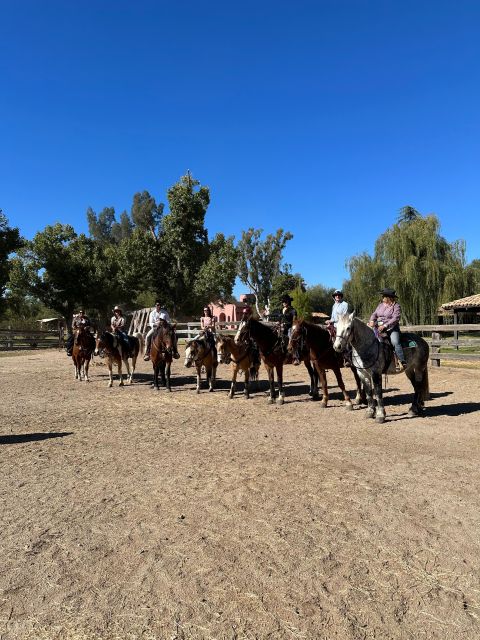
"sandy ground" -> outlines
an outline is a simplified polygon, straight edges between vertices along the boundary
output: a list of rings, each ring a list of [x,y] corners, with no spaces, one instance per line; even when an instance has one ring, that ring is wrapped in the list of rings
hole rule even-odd
[[[299,639],[480,638],[480,562],[479,371],[442,368],[430,370],[432,395],[425,418],[407,419],[411,388],[405,376],[389,378],[386,393],[387,421],[383,426],[365,418],[364,409],[344,410],[338,388],[331,386],[331,405],[325,410],[308,399],[305,368],[286,367],[287,395],[284,407],[267,404],[264,369],[260,389],[251,400],[227,398],[229,367],[220,366],[217,392],[194,394],[194,379],[178,360],[173,365],[173,393],[150,389],[151,364],[141,362],[136,383],[129,387],[107,389],[107,370],[101,363],[92,367],[90,384],[73,381],[73,369],[64,353],[50,351],[0,358],[0,499],[1,503],[0,572],[0,640],[223,639]],[[353,389],[353,377],[346,372],[347,388]]]

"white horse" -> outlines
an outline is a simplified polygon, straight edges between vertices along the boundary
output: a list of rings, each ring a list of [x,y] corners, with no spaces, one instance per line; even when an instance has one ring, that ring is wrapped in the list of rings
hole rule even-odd
[[[368,406],[366,414],[368,418],[375,418],[377,423],[383,423],[385,419],[385,411],[383,402],[382,381],[382,373],[393,374],[397,373],[394,366],[394,354],[392,345],[387,342],[380,342],[376,336],[374,331],[352,313],[340,316],[337,323],[334,349],[338,352],[344,351],[349,342],[352,347],[352,361],[358,372],[364,386],[367,397]],[[410,380],[414,388],[414,397],[408,415],[412,417],[420,415],[424,412],[424,402],[429,396],[428,371],[429,347],[425,340],[416,334],[410,333],[401,333],[401,340],[407,364],[404,372]]]

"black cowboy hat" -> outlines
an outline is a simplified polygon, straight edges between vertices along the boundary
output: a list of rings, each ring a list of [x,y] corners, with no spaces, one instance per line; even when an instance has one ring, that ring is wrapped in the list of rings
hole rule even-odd
[[[334,296],[339,295],[343,297],[344,296],[343,291],[342,291],[338,289],[337,289],[333,292],[332,297],[336,297]]]
[[[282,296],[281,301],[283,302],[290,303],[294,300],[287,294],[286,294]]]
[[[380,290],[380,294],[384,297],[396,298],[397,297],[396,292],[394,289],[390,288],[384,288]]]

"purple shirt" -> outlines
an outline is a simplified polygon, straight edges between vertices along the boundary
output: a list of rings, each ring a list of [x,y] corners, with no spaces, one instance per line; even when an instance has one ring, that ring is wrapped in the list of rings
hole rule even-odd
[[[401,313],[401,308],[398,302],[396,302],[392,305],[384,304],[386,303],[381,302],[377,307],[370,317],[370,321],[376,321],[381,320],[385,329],[389,331],[399,324]]]

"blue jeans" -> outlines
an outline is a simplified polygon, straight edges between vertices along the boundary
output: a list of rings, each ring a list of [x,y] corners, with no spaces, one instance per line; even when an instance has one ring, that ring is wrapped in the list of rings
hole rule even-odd
[[[400,331],[398,327],[394,327],[389,333],[390,340],[395,350],[395,352],[400,362],[405,362],[405,358],[402,346],[400,340]]]

